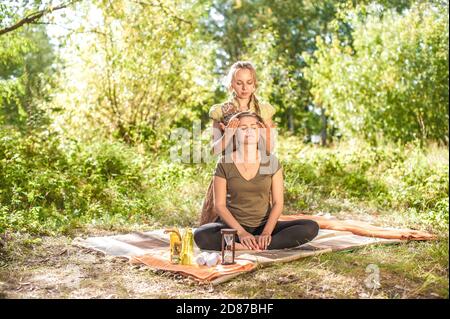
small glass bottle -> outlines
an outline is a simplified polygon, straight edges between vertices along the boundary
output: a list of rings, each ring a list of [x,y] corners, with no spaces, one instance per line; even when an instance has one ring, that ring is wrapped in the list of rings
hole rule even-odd
[[[235,264],[235,237],[237,233],[237,229],[223,229],[221,230],[222,238],[222,265],[226,265]]]
[[[182,246],[182,239],[180,234],[177,228],[173,228],[175,229],[169,229],[165,230],[165,233],[170,233],[170,262],[173,264],[179,264],[180,262],[180,257]]]
[[[184,265],[192,265],[194,260],[194,242],[193,233],[191,228],[187,228],[184,233],[182,242],[181,259],[181,264]]]

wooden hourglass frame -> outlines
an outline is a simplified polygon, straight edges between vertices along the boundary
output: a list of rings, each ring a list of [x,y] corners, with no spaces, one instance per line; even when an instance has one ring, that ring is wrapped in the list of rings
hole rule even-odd
[[[222,240],[222,265],[226,265],[235,264],[235,245],[237,230],[235,229],[223,229],[221,230]]]

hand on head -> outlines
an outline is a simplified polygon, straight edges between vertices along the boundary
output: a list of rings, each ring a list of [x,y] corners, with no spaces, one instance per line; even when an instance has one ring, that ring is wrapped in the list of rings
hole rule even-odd
[[[224,132],[225,130],[226,129],[232,129],[233,133],[235,132],[239,125],[239,119],[235,117],[232,117],[226,126],[225,126],[223,122],[220,122],[220,127]]]
[[[263,128],[267,128],[268,127],[264,122],[258,121],[257,123],[258,127]]]

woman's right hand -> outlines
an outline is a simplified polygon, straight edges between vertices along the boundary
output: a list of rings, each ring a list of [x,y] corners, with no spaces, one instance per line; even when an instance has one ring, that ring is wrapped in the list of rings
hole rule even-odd
[[[231,118],[226,127],[222,122],[219,123],[220,127],[227,135],[231,132],[230,136],[233,136],[235,133],[239,125],[239,119],[235,117],[233,118]]]
[[[258,243],[255,237],[250,233],[244,230],[242,231],[237,233],[238,237],[239,237],[240,243],[246,247],[251,250],[260,250]]]

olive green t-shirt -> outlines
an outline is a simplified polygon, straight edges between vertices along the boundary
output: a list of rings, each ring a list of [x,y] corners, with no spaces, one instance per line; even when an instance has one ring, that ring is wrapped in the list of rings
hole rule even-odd
[[[271,155],[261,159],[260,167],[254,178],[247,180],[241,175],[233,161],[225,162],[225,156],[222,156],[217,163],[214,175],[225,178],[227,182],[227,191],[226,206],[239,223],[244,226],[257,227],[267,222],[271,210],[270,201],[270,195],[272,183],[272,176],[282,167],[275,155]]]

